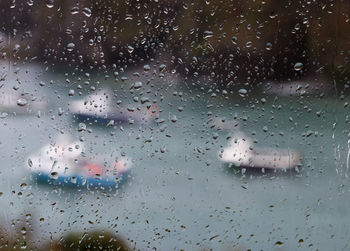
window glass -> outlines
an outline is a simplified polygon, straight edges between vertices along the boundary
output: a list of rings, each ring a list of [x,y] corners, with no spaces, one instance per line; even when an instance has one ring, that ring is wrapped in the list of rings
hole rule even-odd
[[[6,250],[294,250],[349,250],[348,209],[350,205],[349,169],[350,161],[349,63],[350,51],[350,3],[346,1],[210,0],[183,1],[131,0],[1,0],[0,5],[0,183],[0,247]]]

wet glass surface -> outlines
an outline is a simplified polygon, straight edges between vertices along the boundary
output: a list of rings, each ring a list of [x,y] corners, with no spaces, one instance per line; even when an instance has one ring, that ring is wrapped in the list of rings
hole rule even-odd
[[[328,1],[241,1],[201,0],[191,1],[87,0],[71,1],[1,0],[0,5],[0,216],[0,249],[7,250],[243,250],[349,250],[349,229],[350,105],[350,3],[344,0]]]
[[[228,101],[219,93],[213,98],[211,92],[204,92],[198,87],[179,87],[177,82],[173,80],[174,90],[161,88],[167,79],[155,77],[154,82],[158,92],[149,94],[149,98],[156,100],[161,109],[157,122],[144,125],[117,124],[113,126],[85,121],[87,130],[79,131],[79,121],[66,110],[62,116],[57,115],[58,109],[71,100],[81,98],[68,96],[65,81],[61,73],[44,73],[41,78],[46,82],[54,78],[54,83],[40,88],[40,92],[57,101],[49,111],[38,116],[15,116],[11,114],[1,119],[1,154],[2,162],[1,189],[4,220],[9,224],[12,219],[26,212],[32,214],[34,235],[40,234],[42,241],[59,237],[62,232],[82,229],[86,231],[94,227],[110,229],[133,240],[136,246],[164,249],[170,247],[192,249],[207,247],[239,246],[243,247],[269,249],[276,245],[299,246],[304,248],[311,244],[315,247],[343,249],[347,244],[348,238],[347,213],[349,193],[347,188],[349,163],[347,157],[348,107],[344,107],[344,101],[328,97],[321,98],[313,95],[283,97],[252,92],[243,97],[236,90]],[[97,155],[115,149],[128,154],[133,160],[133,167],[129,180],[118,189],[73,189],[36,183],[26,168],[24,158],[46,144],[55,142],[55,135],[71,132],[75,140],[82,139],[90,154]],[[301,165],[296,170],[260,172],[261,170],[234,169],[218,161],[219,151],[226,147],[234,130],[240,130],[255,141],[254,146],[296,149],[302,153]],[[133,106],[143,105],[132,101],[133,97],[148,91],[149,83],[131,95],[130,88],[135,81],[132,76],[120,87],[112,87],[123,103]],[[91,82],[100,80],[100,75],[96,73]],[[49,91],[55,84],[55,93]]]

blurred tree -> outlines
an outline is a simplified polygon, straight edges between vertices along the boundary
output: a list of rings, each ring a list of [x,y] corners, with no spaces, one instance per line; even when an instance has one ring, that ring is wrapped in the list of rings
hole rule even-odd
[[[58,250],[62,251],[69,250],[78,250],[82,251],[87,250],[113,250],[126,251],[131,249],[122,238],[114,235],[110,233],[106,233],[105,231],[96,231],[82,234],[78,233],[71,233],[67,235],[60,240],[52,243],[44,250],[51,250],[53,251]]]

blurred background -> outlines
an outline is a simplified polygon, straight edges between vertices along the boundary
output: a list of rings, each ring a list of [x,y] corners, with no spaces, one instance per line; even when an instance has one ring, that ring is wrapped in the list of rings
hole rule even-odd
[[[247,82],[251,85],[256,85],[265,80],[280,80],[297,79],[304,76],[336,78],[341,92],[348,80],[349,72],[349,25],[350,3],[341,0],[327,1],[291,1],[287,2],[275,1],[178,1],[94,1],[90,0],[76,1],[63,1],[5,0],[1,3],[1,37],[2,55],[4,59],[42,62],[50,65],[59,64],[91,68],[133,65],[139,65],[152,58],[160,58],[167,61],[168,68],[179,73],[184,77],[191,78],[202,75],[215,80],[218,86],[225,88],[229,85],[234,85]],[[299,70],[293,69],[296,63],[301,63],[303,67]]]
[[[348,223],[349,193],[350,115],[349,108],[350,67],[350,2],[342,0],[302,0],[298,1],[252,0],[141,1],[135,0],[0,0],[0,91],[2,96],[30,94],[32,100],[45,100],[48,104],[48,110],[20,116],[18,111],[0,109],[0,144],[2,163],[0,170],[0,200],[2,204],[0,242],[2,249],[83,250],[93,249],[118,250],[294,250],[298,249],[347,250],[350,244]],[[37,184],[26,168],[27,156],[46,144],[56,144],[56,135],[67,134],[89,146],[87,154],[95,157],[113,149],[133,158],[133,170],[128,180],[120,189],[71,189]],[[270,173],[235,171],[222,165],[218,156],[231,140],[231,135],[238,129],[250,136],[255,146],[298,150],[302,156],[301,162],[294,172]],[[145,102],[156,104],[160,111],[154,123],[137,125],[133,123],[100,125],[91,120],[81,122],[71,114],[69,103],[106,88],[112,91],[117,103],[140,110],[146,107]],[[26,106],[23,100],[17,100],[16,106]]]

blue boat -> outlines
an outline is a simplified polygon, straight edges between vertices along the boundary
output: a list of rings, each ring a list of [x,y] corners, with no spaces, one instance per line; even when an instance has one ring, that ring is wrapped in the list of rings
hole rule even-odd
[[[85,121],[89,121],[106,124],[110,123],[123,124],[140,124],[149,123],[157,118],[159,111],[159,107],[147,100],[143,100],[141,106],[133,107],[127,107],[121,106],[120,102],[115,101],[111,91],[104,89],[95,94],[91,94],[80,100],[75,100],[69,103],[69,111],[73,114],[74,118]]]
[[[58,186],[84,188],[102,188],[106,189],[111,188],[113,189],[118,187],[127,180],[130,172],[125,172],[115,177],[109,178],[103,178],[78,176],[60,175],[57,179],[53,179],[50,174],[37,172],[32,174],[33,180],[37,181],[35,182],[46,184]]]
[[[84,151],[84,145],[80,142],[70,142],[65,139],[53,145],[47,145],[44,147],[37,153],[30,156],[27,161],[27,165],[35,181],[52,185],[68,187],[72,187],[89,188],[96,187],[104,189],[111,188],[116,188],[124,182],[125,182],[130,174],[131,162],[127,157],[122,157],[113,155],[108,157],[104,157],[101,155],[92,159],[85,156]]]

